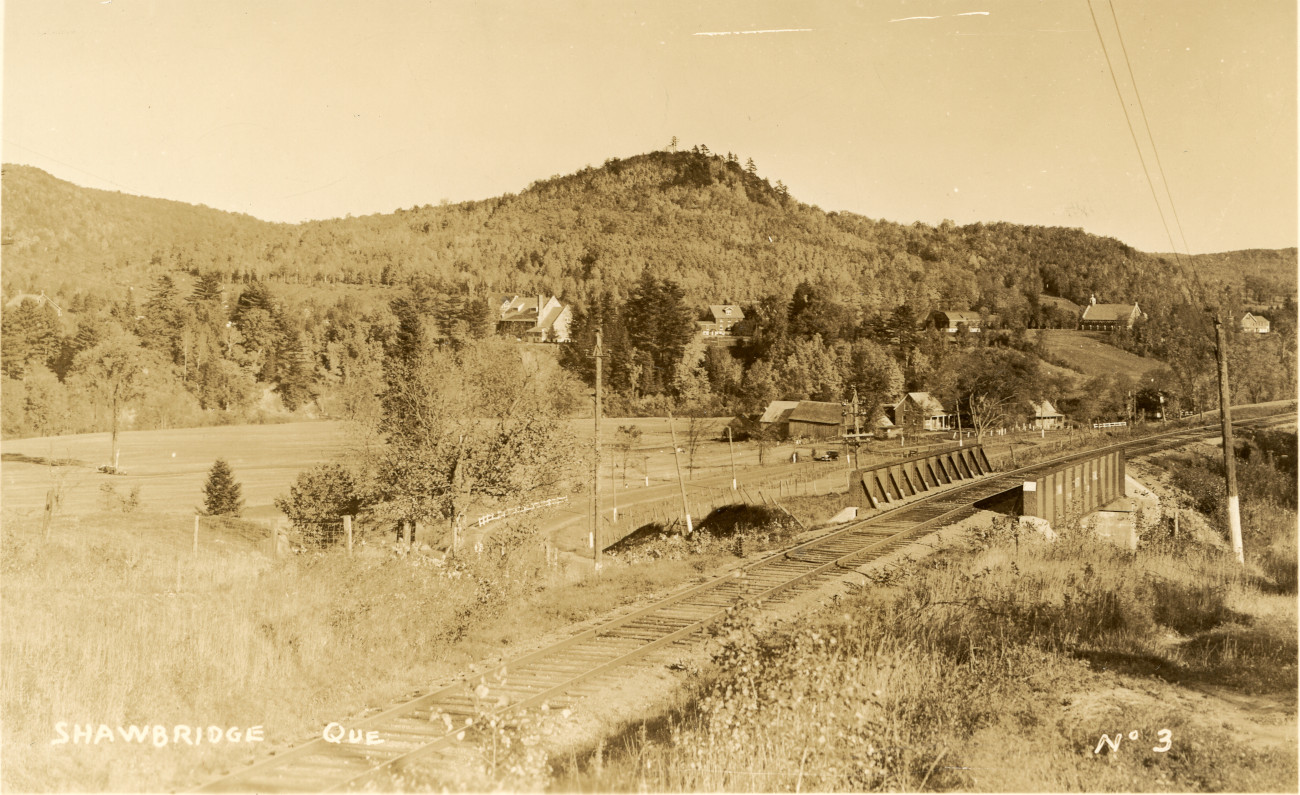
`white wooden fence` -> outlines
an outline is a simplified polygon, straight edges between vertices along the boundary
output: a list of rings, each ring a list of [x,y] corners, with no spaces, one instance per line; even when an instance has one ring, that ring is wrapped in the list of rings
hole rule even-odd
[[[532,503],[528,505],[515,507],[479,517],[476,522],[477,526],[481,527],[491,522],[510,516],[525,513],[543,508],[561,504],[568,501],[568,496],[562,496]]]

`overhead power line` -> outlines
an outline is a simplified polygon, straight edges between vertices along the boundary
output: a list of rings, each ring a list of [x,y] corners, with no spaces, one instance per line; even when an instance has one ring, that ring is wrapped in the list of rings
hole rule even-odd
[[[1163,226],[1169,240],[1171,248],[1181,267],[1182,263],[1155,186],[1145,159],[1113,67],[1100,28],[1091,0],[1087,0],[1090,15],[1101,46],[1105,61],[1113,83],[1127,125]]]
[[[1107,0],[1115,26],[1118,38],[1138,105],[1154,155],[1176,225],[1179,230],[1185,252],[1190,258],[1191,254],[1176,206],[1150,125],[1138,87],[1135,76],[1122,34],[1114,6],[1113,0]]]

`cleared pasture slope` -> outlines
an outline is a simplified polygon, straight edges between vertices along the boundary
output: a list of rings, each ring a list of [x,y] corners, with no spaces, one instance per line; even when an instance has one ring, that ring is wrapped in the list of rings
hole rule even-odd
[[[285,492],[301,470],[340,457],[346,449],[347,432],[343,422],[307,422],[280,425],[253,425],[128,432],[119,435],[121,476],[107,476],[95,470],[109,458],[109,434],[103,433],[6,441],[0,447],[4,457],[0,469],[5,511],[29,512],[42,509],[46,491],[56,479],[62,479],[64,491],[63,511],[76,514],[97,510],[101,483],[110,483],[122,494],[138,486],[143,506],[150,511],[191,513],[202,500],[202,487],[214,460],[225,457],[240,482],[249,515],[270,515],[274,498]],[[51,458],[78,462],[71,465],[51,467],[38,463]]]
[[[1166,365],[1160,361],[1135,355],[1106,343],[1104,334],[1097,332],[1084,332],[1069,330],[1044,329],[1028,331],[1029,338],[1036,340],[1038,335],[1042,335],[1048,354],[1089,378],[1102,375],[1123,374],[1135,379],[1140,378]]]

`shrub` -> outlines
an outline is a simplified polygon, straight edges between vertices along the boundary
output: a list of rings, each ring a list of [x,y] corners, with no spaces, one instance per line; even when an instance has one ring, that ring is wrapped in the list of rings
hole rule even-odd
[[[120,511],[124,513],[134,512],[140,506],[140,486],[134,486],[127,495],[121,495],[110,483],[101,483],[100,490],[101,507],[105,511]]]
[[[211,515],[239,515],[243,507],[242,490],[240,485],[235,479],[232,471],[224,459],[218,459],[213,464],[204,488],[206,514]]]
[[[356,494],[356,483],[350,472],[338,464],[321,464],[300,474],[289,490],[289,495],[276,497],[276,508],[280,508],[294,525],[303,526],[316,522],[333,521],[340,517],[355,514],[359,505]]]
[[[291,486],[288,495],[275,498],[275,506],[286,514],[290,521],[308,537],[318,542],[330,540],[334,536],[327,531],[335,527],[342,516],[355,515],[359,507],[355,481],[347,469],[337,463],[327,463],[302,472]]]
[[[1152,582],[1153,599],[1151,603],[1155,621],[1185,635],[1189,635],[1211,629],[1225,623],[1242,619],[1241,615],[1228,608],[1226,602],[1226,588],[1217,585],[1204,583],[1185,584],[1178,582],[1156,580]]]
[[[1192,496],[1194,509],[1208,517],[1215,517],[1225,504],[1226,487],[1224,481],[1221,462],[1210,461],[1203,457],[1199,460],[1180,455],[1171,457],[1162,464],[1170,473],[1173,485]]]

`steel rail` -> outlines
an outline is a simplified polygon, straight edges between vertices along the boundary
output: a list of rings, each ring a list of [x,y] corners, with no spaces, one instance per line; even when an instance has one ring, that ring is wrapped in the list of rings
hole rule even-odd
[[[1161,449],[1180,445],[1217,431],[1217,424],[1184,428],[1045,460],[1000,473],[992,473],[925,494],[834,531],[781,550],[719,576],[688,587],[650,605],[600,623],[559,642],[472,674],[461,674],[463,680],[351,723],[352,730],[375,730],[400,744],[417,746],[408,750],[330,742],[318,738],[230,773],[198,789],[202,792],[226,791],[279,774],[300,775],[298,782],[279,780],[271,786],[329,791],[346,789],[450,745],[464,726],[445,731],[431,721],[435,714],[478,714],[489,716],[548,703],[593,678],[639,660],[659,649],[707,629],[743,599],[766,601],[830,572],[853,571],[848,564],[873,553],[885,554],[924,531],[976,513],[975,503],[1017,487],[1027,473],[1122,448],[1144,455]],[[474,677],[509,681],[509,670],[526,670],[534,666],[536,683],[522,685],[523,690],[541,688],[503,706],[484,709],[468,691]],[[1237,425],[1275,424],[1296,418],[1291,413],[1238,420]],[[415,720],[420,726],[393,727],[393,720]],[[626,649],[613,642],[600,647],[600,641],[631,641],[637,645]],[[429,707],[429,718],[409,717]],[[519,690],[522,686],[497,685],[497,689]],[[800,556],[820,553],[820,560]],[[749,593],[751,582],[762,590]],[[448,708],[438,712],[431,709],[438,704]],[[300,779],[317,779],[319,787]],[[776,582],[766,585],[758,581],[774,578]],[[254,785],[254,789],[267,790],[266,784]],[[663,615],[676,610],[687,615]],[[580,650],[585,644],[597,647]]]

